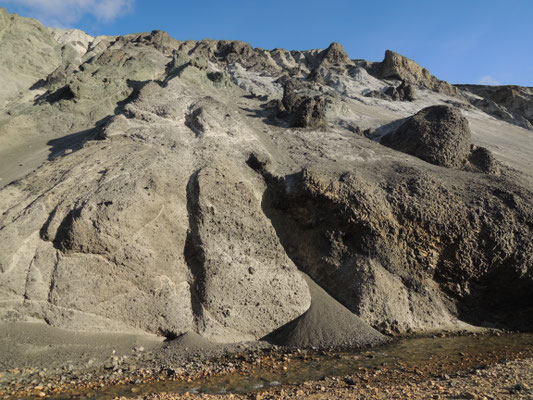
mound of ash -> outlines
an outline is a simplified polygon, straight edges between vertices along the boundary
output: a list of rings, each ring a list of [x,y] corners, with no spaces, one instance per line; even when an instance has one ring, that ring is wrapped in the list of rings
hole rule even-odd
[[[319,348],[357,348],[365,346],[381,344],[387,341],[386,337],[381,334],[333,298],[309,277],[304,275],[311,294],[311,306],[304,314],[268,335],[265,340],[275,344],[298,348],[314,347]],[[324,318],[327,314],[328,318]]]

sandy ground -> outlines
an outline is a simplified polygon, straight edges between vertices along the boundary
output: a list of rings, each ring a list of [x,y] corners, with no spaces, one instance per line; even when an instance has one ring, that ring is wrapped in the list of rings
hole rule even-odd
[[[70,364],[80,366],[101,363],[108,360],[111,356],[117,356],[130,355],[134,349],[142,347],[147,351],[161,345],[162,339],[154,335],[136,335],[105,333],[89,333],[70,331],[51,327],[43,323],[15,323],[11,324],[0,324],[0,370],[31,368],[45,368],[50,369],[66,367]]]
[[[524,129],[487,116],[486,114],[479,112],[467,114],[472,135],[472,140],[474,144],[485,147],[492,151],[495,157],[502,162],[514,168],[527,173],[533,177],[533,132]]]

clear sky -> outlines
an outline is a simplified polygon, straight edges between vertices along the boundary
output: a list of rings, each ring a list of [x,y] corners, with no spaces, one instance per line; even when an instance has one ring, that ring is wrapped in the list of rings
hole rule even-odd
[[[0,6],[24,16],[31,16],[39,19],[49,26],[76,27],[94,35],[107,34],[114,35],[162,29],[178,40],[211,38],[248,41],[253,47],[297,49],[326,48],[333,40],[342,43],[350,57],[378,61],[382,60],[385,50],[390,49],[415,60],[439,78],[455,83],[513,84],[533,86],[533,0],[328,0],[217,0],[152,0],[0,0]]]

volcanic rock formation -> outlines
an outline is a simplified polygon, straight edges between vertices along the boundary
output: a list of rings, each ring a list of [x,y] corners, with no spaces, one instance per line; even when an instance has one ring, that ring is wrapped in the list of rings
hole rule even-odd
[[[469,328],[471,324],[528,329],[533,289],[533,143],[531,132],[495,119],[469,103],[468,94],[436,78],[414,62],[390,51],[381,64],[350,59],[339,43],[324,50],[297,51],[256,49],[240,41],[177,41],[161,31],[95,39],[78,31],[56,31],[0,9],[1,53],[0,82],[12,82],[2,94],[0,118],[0,322],[37,321],[72,330],[146,332],[172,338],[185,334],[221,343],[263,339],[296,346],[360,346],[384,342],[383,333]],[[367,93],[390,93],[388,98],[367,97]]]
[[[436,165],[459,168],[465,164],[470,153],[471,137],[468,121],[463,117],[459,111],[447,106],[433,106],[422,110],[408,120],[394,132],[386,134],[379,143],[414,156]]]
[[[435,77],[426,69],[421,67],[415,62],[393,51],[387,50],[383,62],[372,64],[369,71],[378,78],[383,79],[400,79],[408,83],[418,85],[434,91],[449,95],[458,95],[459,91],[447,82],[439,80]]]
[[[494,86],[472,85],[458,85],[456,86],[475,95],[470,97],[471,103],[494,117],[533,131],[533,88],[529,87],[509,86]]]

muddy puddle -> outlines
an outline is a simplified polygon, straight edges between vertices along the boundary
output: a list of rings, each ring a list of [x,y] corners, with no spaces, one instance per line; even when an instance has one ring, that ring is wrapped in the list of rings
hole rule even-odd
[[[119,396],[136,396],[149,393],[171,392],[176,393],[200,393],[214,394],[250,392],[264,388],[281,385],[302,383],[306,381],[322,379],[327,376],[357,375],[358,369],[386,368],[390,369],[399,368],[405,369],[414,368],[432,363],[439,366],[441,370],[450,372],[466,365],[463,361],[471,358],[501,360],[508,355],[533,350],[533,334],[508,334],[500,336],[472,336],[402,339],[390,344],[363,351],[316,353],[309,352],[301,355],[293,355],[288,362],[276,369],[252,365],[244,372],[229,373],[223,376],[203,378],[189,382],[166,380],[146,384],[105,387],[100,390],[46,397],[52,399],[69,399],[74,398],[107,399]]]

